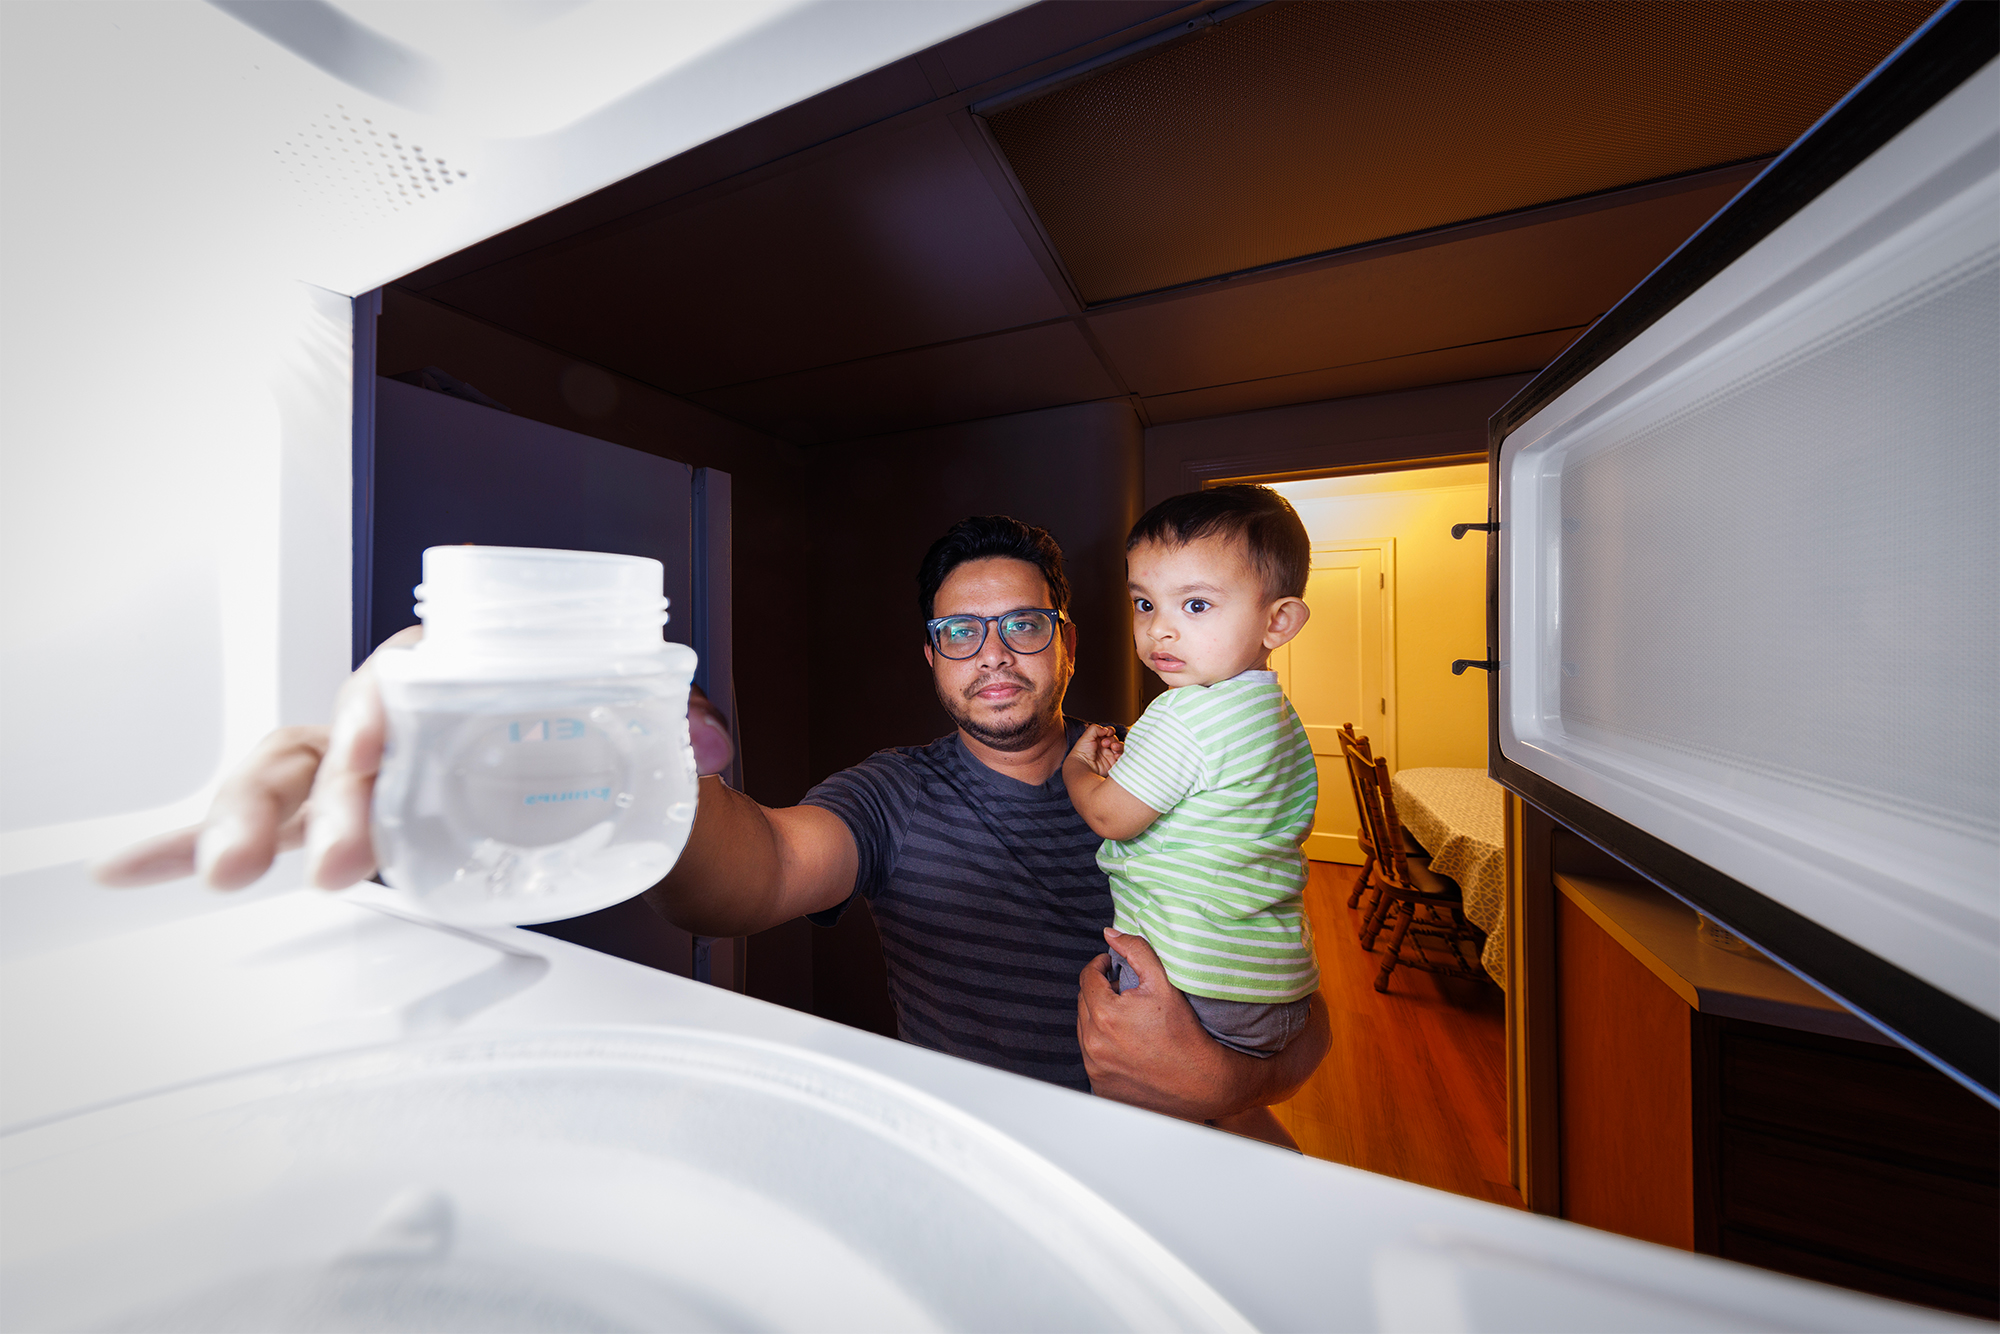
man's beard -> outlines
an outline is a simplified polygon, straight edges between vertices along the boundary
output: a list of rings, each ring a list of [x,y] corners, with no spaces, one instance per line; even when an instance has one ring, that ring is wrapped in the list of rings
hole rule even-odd
[[[1061,691],[1053,691],[1046,707],[1029,713],[1016,722],[1000,727],[986,726],[974,720],[968,706],[968,697],[998,682],[1020,685],[1032,692],[1034,683],[1011,673],[998,673],[978,681],[962,698],[953,698],[939,685],[936,692],[941,705],[959,728],[983,744],[997,751],[1014,752],[1030,749],[1042,740],[1059,715]]]

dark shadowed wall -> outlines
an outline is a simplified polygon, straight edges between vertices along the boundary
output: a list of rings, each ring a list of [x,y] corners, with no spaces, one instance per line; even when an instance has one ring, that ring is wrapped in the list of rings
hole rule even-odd
[[[953,523],[973,513],[1001,513],[1048,528],[1064,550],[1078,635],[1077,670],[1065,707],[1073,716],[1126,724],[1137,714],[1137,669],[1125,612],[1123,540],[1138,512],[1144,435],[1135,413],[1124,402],[1099,402],[810,449],[807,520],[814,628],[808,648],[794,656],[797,685],[811,698],[811,770],[816,778],[855,763],[884,746],[922,744],[950,731],[950,721],[937,702],[925,661],[916,587],[916,570],[928,546]]]

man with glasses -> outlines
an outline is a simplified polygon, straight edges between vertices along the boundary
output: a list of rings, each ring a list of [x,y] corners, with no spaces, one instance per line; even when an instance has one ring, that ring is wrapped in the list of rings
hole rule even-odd
[[[1076,646],[1060,549],[1046,531],[1001,516],[965,519],[934,543],[918,570],[919,599],[934,687],[956,730],[929,745],[885,750],[821,783],[797,807],[774,811],[706,780],[694,840],[654,896],[673,921],[704,934],[743,935],[801,914],[829,923],[857,893],[869,899],[880,933],[902,1038],[1029,1076],[1193,1119],[1208,1120],[1283,1099],[1305,1080],[1330,1045],[1324,1007],[1317,1000],[1309,1030],[1277,1057],[1259,1061],[1210,1040],[1143,941],[1125,936],[1119,947],[1145,979],[1138,988],[1114,993],[1105,977],[1104,933],[1113,915],[1108,885],[1095,860],[1100,841],[1071,806],[1060,767],[1084,727],[1061,713]]]
[[[1142,983],[1113,993],[1104,971],[1112,902],[1095,854],[1101,842],[1070,805],[1060,767],[1084,726],[1061,713],[1076,647],[1060,550],[1045,530],[992,515],[958,523],[930,549],[919,571],[920,602],[935,689],[956,730],[930,745],[887,750],[822,782],[796,807],[771,809],[706,776],[692,835],[672,873],[649,894],[672,922],[704,936],[747,936],[802,915],[829,923],[860,893],[875,911],[903,1039],[1015,1072],[1190,1119],[1209,1120],[1281,1100],[1302,1084],[1330,1045],[1325,1008],[1316,1001],[1309,1029],[1277,1056],[1262,1061],[1214,1043],[1140,938],[1119,937],[1119,949]],[[102,878],[125,884],[199,872],[225,889],[256,880],[279,847],[307,843],[307,874],[315,884],[338,888],[371,873],[367,807],[384,736],[380,698],[366,664],[343,691],[332,729],[286,728],[268,738],[225,785],[204,825],[129,850],[100,867]],[[727,766],[727,730],[699,694],[690,705],[691,737],[705,774]]]

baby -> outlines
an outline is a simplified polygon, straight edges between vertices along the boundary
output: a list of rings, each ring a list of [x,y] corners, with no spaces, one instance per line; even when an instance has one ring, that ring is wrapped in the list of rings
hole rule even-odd
[[[1235,485],[1169,498],[1142,516],[1128,538],[1128,575],[1138,656],[1171,688],[1151,704],[1121,744],[1111,728],[1089,727],[1065,761],[1064,778],[1074,806],[1094,831],[1106,838],[1097,860],[1110,879],[1116,930],[1146,938],[1210,1035],[1230,1048],[1263,1058],[1279,1052],[1306,1025],[1319,979],[1300,897],[1307,875],[1301,845],[1312,824],[1317,796],[1317,771],[1305,729],[1268,668],[1269,653],[1296,636],[1309,618],[1304,593],[1310,558],[1308,535],[1289,503],[1266,487]],[[1123,991],[1139,979],[1113,949],[1113,988]]]

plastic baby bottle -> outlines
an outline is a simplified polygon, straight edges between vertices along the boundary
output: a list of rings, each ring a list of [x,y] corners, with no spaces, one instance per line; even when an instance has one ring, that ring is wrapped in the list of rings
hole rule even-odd
[[[532,548],[453,546],[426,549],[416,611],[426,627],[422,642],[410,650],[375,657],[388,719],[388,743],[374,792],[372,834],[384,880],[402,905],[436,919],[468,925],[531,924],[573,917],[631,898],[662,878],[681,853],[694,819],[698,780],[685,713],[696,654],[661,637],[666,615],[661,562],[643,557]]]

